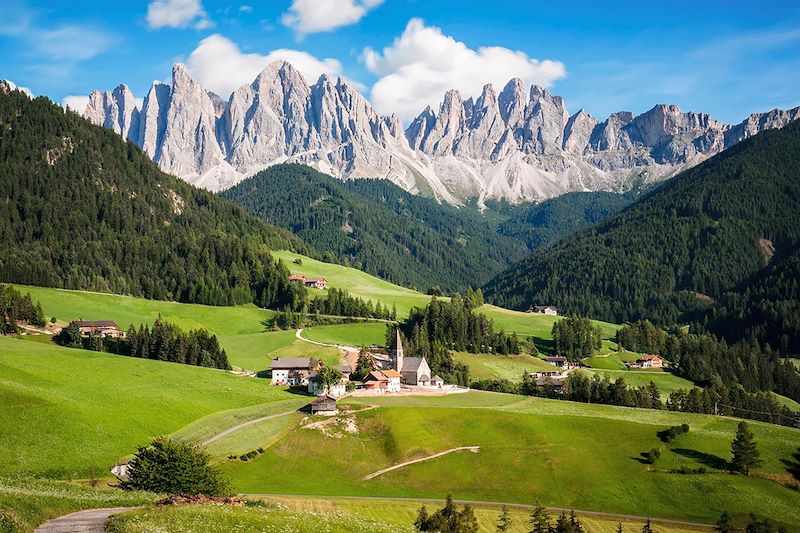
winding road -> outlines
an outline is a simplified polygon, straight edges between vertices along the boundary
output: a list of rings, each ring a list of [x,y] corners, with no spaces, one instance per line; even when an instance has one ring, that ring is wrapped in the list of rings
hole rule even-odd
[[[362,478],[363,482],[369,480],[391,471],[413,464],[434,459],[457,451],[467,450],[477,454],[480,450],[480,446],[465,446],[450,449],[428,456],[422,458],[406,461],[377,471],[367,475]]]
[[[33,533],[104,533],[107,521],[111,516],[136,509],[135,507],[117,507],[113,508],[108,508],[92,509],[73,513],[50,520],[35,529]]]
[[[268,420],[289,415],[298,411],[294,408],[293,410],[281,413],[266,416],[244,422],[232,427],[201,442],[201,446],[206,446],[235,432],[245,427]]]

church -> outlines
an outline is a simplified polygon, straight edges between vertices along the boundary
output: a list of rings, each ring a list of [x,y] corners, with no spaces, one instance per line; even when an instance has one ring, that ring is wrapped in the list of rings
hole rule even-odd
[[[401,379],[403,384],[410,385],[431,386],[431,370],[425,358],[423,357],[405,357],[399,329],[396,332],[394,347],[392,351],[392,368],[401,374]]]

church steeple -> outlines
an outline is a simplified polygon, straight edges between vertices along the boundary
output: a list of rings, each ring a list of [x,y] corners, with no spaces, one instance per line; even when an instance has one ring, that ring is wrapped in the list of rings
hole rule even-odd
[[[394,344],[393,354],[394,370],[400,372],[401,372],[403,367],[404,351],[401,339],[399,327],[396,331],[395,346]]]

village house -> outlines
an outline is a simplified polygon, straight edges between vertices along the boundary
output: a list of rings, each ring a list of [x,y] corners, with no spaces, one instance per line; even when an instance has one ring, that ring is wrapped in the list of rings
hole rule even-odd
[[[566,357],[562,356],[547,356],[545,361],[558,367],[564,370],[568,370],[577,367],[578,365],[570,362]]]
[[[302,275],[290,275],[287,279],[289,280],[287,281],[292,281],[296,282],[305,283],[306,281],[306,277]]]
[[[295,386],[308,385],[309,381],[311,360],[310,358],[274,358],[270,364],[270,369],[272,374],[271,381],[271,385],[284,385]]]
[[[327,280],[323,277],[319,277],[315,278],[309,278],[304,280],[303,282],[306,287],[320,289],[325,289],[327,284]]]
[[[319,397],[311,403],[311,413],[315,415],[332,416],[337,414],[338,410],[336,404],[337,399],[329,395],[325,395]]]
[[[636,360],[636,362],[628,364],[629,367],[634,368],[663,368],[663,359],[658,355],[652,354],[648,354]]]
[[[540,314],[554,316],[558,316],[558,309],[553,306],[533,306],[528,309],[528,313],[536,314]]]
[[[78,326],[81,336],[86,337],[93,334],[98,336],[114,338],[124,338],[127,332],[120,330],[116,322],[108,320],[98,320],[96,321],[80,319],[72,322]]]
[[[400,392],[402,375],[396,371],[391,369],[385,370],[375,370],[369,373],[364,380],[366,389],[374,391],[376,394],[389,393],[395,393]]]
[[[560,393],[562,391],[564,384],[564,380],[559,379],[554,377],[548,377],[544,376],[542,377],[537,377],[535,380],[536,385],[541,388],[550,389]]]
[[[436,375],[434,375],[431,379],[430,384],[432,387],[441,388],[444,386],[444,381],[440,376]]]
[[[551,370],[553,371],[547,370],[549,371],[535,371],[528,374],[535,379],[544,378],[559,378],[563,373],[559,370]]]
[[[345,395],[347,391],[347,384],[349,381],[352,370],[349,365],[342,365],[335,368],[342,373],[342,378],[338,383],[323,389],[318,382],[317,378],[317,372],[313,372],[309,375],[308,384],[308,392],[315,395],[320,396],[327,395],[339,398]]]

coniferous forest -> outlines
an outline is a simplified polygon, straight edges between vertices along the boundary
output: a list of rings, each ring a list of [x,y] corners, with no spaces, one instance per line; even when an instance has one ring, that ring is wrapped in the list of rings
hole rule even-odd
[[[174,177],[163,174],[141,150],[109,130],[90,124],[75,113],[67,112],[44,97],[30,99],[21,92],[0,93],[0,199],[0,279],[9,282],[120,293],[151,298],[220,305],[254,302],[276,308],[285,305],[288,270],[280,268],[269,253],[270,248],[290,248],[306,251],[301,241],[286,231],[263,222],[213,194],[195,188]]]
[[[796,170],[800,165],[800,122],[793,122],[783,129],[763,132],[680,174],[613,218],[568,237],[547,249],[536,252],[497,277],[485,287],[487,299],[501,306],[523,309],[533,304],[556,304],[563,312],[623,323],[647,317],[662,326],[692,322],[698,332],[708,328],[732,341],[742,339],[758,341],[789,353],[800,347],[800,323],[798,309],[798,250],[800,246],[800,184]]]

